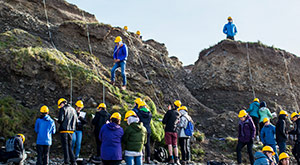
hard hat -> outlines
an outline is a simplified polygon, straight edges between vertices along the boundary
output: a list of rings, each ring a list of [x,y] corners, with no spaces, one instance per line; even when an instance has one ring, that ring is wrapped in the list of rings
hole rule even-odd
[[[230,16],[229,15],[228,20],[232,20],[232,17]]]
[[[134,102],[137,104],[140,104],[142,101],[142,99],[140,98],[136,98]]]
[[[265,123],[269,121],[269,119],[268,118],[264,118],[263,121],[263,123]]]
[[[238,115],[239,118],[241,118],[247,115],[247,112],[245,110],[241,110]]]
[[[120,43],[118,42],[122,41],[122,38],[119,36],[116,37],[114,42],[116,43]]]
[[[265,152],[272,152],[272,154],[274,157],[275,153],[272,147],[268,146],[264,146],[266,147],[263,147],[262,151]]]
[[[80,108],[83,108],[84,106],[83,101],[82,100],[78,100],[75,105]]]
[[[139,30],[135,33],[138,35],[142,34],[141,33]]]
[[[283,152],[279,155],[279,161],[286,158],[290,158],[290,157],[287,153]]]
[[[138,108],[142,107],[147,105],[146,102],[142,101],[138,104]]]
[[[128,27],[126,26],[124,26],[124,30],[128,30]]]
[[[186,106],[182,106],[177,109],[178,111],[183,110],[188,111],[187,107]]]
[[[110,118],[110,119],[114,118],[120,120],[121,120],[121,114],[117,112],[113,113]]]
[[[256,98],[252,101],[254,102],[258,102],[259,103],[260,102],[258,98]]]
[[[182,103],[181,102],[180,100],[176,100],[174,103],[175,106],[180,107]]]
[[[41,113],[45,113],[49,112],[49,111],[48,107],[44,105],[44,106],[41,107],[40,110]]]
[[[287,112],[283,110],[281,110],[279,114],[280,115],[284,115],[288,116]]]
[[[62,98],[61,97],[58,101],[58,108],[61,108],[60,104],[63,102],[67,102],[66,99]]]
[[[136,113],[134,111],[130,110],[131,111],[127,111],[125,115],[124,121],[127,121],[128,117],[132,116],[136,116]]]
[[[25,141],[25,136],[22,134],[16,134],[22,138],[23,144]]]
[[[292,121],[294,117],[298,115],[298,113],[294,112],[291,114],[291,119]]]
[[[104,103],[100,103],[98,107],[96,108],[98,109],[102,108],[106,109],[106,105]]]

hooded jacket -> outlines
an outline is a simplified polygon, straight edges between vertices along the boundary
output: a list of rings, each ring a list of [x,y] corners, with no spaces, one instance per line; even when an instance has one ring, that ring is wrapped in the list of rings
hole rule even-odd
[[[124,145],[124,149],[128,151],[130,151],[141,152],[143,148],[144,144],[146,144],[147,140],[147,131],[146,129],[141,122],[137,123],[138,122],[133,122],[127,127],[126,127],[122,141]]]
[[[187,114],[189,113],[184,110],[181,110],[179,111],[181,115],[180,118],[180,120],[178,124],[179,131],[178,134],[179,138],[188,138],[190,137],[186,135],[184,129],[185,131],[185,129],[187,126],[189,121],[192,121],[191,117]]]
[[[225,34],[228,36],[232,37],[236,35],[237,31],[237,29],[235,25],[236,24],[231,23],[233,22],[228,22],[228,23],[224,25],[223,32]]]
[[[255,135],[255,133],[256,129],[252,119],[249,115],[247,116],[245,121],[241,121],[240,119],[239,123],[238,136],[239,141],[246,143],[249,142],[254,139]]]
[[[178,111],[177,112],[177,108],[176,108],[172,110],[168,110],[167,112],[164,116],[162,123],[166,125],[165,128],[165,132],[176,132],[177,124],[178,124],[180,115]]]
[[[282,115],[284,114],[281,115],[280,114],[277,122],[276,125],[276,139],[277,143],[282,142],[286,142],[287,140],[287,136],[286,123],[285,118],[286,120],[286,115]]]
[[[101,158],[104,160],[122,160],[122,148],[121,143],[122,137],[124,133],[122,127],[114,123],[109,123],[102,126],[99,136],[99,140],[102,142],[101,149]]]
[[[141,107],[140,110],[137,111],[137,116],[139,117],[140,121],[141,122],[142,122],[144,126],[147,130],[147,133],[151,133],[151,129],[150,122],[151,124],[152,115],[150,111],[145,107]]]
[[[113,58],[115,59],[119,59],[121,61],[125,61],[127,60],[128,52],[127,46],[126,46],[123,42],[121,46],[117,46],[117,45],[115,46],[114,51]]]
[[[275,136],[276,134],[276,130],[275,126],[270,123],[269,125],[265,125],[262,129],[260,133],[260,137],[261,141],[264,145],[272,145],[276,144]]]
[[[249,109],[246,110],[247,114],[248,113],[250,114],[248,115],[259,118],[259,111],[258,113],[260,105],[258,102],[253,102],[252,104],[251,102]]]
[[[256,152],[254,155],[255,159],[254,165],[270,165],[269,161],[270,163],[270,161],[266,155],[264,153],[260,152]]]
[[[99,136],[99,133],[103,125],[106,124],[107,120],[108,122],[111,115],[105,110],[101,110],[97,112],[96,112],[95,116],[92,121],[92,123],[94,126],[94,132],[97,137]]]
[[[76,126],[77,118],[78,120],[77,114],[75,109],[69,105],[65,105],[64,107],[60,108],[59,112],[58,123],[60,124],[59,131],[74,131],[76,130]]]
[[[272,117],[272,115],[269,109],[265,107],[261,107],[259,110],[260,120],[259,121],[260,123],[263,122],[264,119],[266,118],[271,119]]]
[[[55,124],[53,120],[49,115],[42,115],[41,117],[36,120],[35,127],[35,131],[37,134],[37,139],[36,144],[39,145],[52,145],[52,134],[55,134],[56,130]]]

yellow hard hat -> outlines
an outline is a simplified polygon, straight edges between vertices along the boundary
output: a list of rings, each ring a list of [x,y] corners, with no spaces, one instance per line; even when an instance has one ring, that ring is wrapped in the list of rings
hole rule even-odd
[[[129,111],[127,111],[125,115],[124,121],[127,121],[128,117],[133,116],[137,116],[135,112],[131,110]]]
[[[49,108],[48,107],[44,105],[44,106],[41,107],[40,110],[41,113],[45,113],[49,112]]]
[[[114,42],[116,43],[120,43],[118,42],[122,41],[122,38],[119,36],[116,37]]]
[[[230,16],[229,15],[228,20],[232,20],[232,17]]]
[[[268,118],[264,118],[263,121],[263,123],[265,123],[269,121],[269,119]]]
[[[291,115],[291,120],[293,120],[293,118],[297,115],[299,114],[295,112],[294,111]]]
[[[183,110],[188,111],[187,107],[186,106],[182,106],[177,109],[178,111]]]
[[[181,103],[182,104],[180,100],[176,100],[174,103],[175,106],[180,107],[181,107]]]
[[[67,102],[66,99],[62,98],[61,97],[58,101],[58,108],[61,108],[60,104],[63,102]]]
[[[84,106],[83,101],[82,100],[78,100],[75,105],[80,108],[83,108]]]
[[[287,112],[283,110],[281,110],[279,114],[280,115],[284,115],[288,116]]]
[[[110,119],[115,118],[119,120],[121,120],[121,114],[117,112],[116,112],[112,114],[110,118]]]
[[[147,105],[146,102],[142,101],[138,104],[138,108],[142,107]]]
[[[16,135],[21,136],[23,143],[25,142],[25,136],[22,134],[18,134]]]
[[[124,30],[128,30],[128,27],[126,26],[124,26]]]
[[[136,98],[134,102],[137,104],[140,104],[142,101],[142,99],[140,98]]]
[[[290,158],[290,157],[287,153],[283,152],[279,155],[279,161],[286,158]]]
[[[248,114],[245,110],[241,110],[238,115],[239,118],[241,118],[247,115]]]
[[[260,102],[258,98],[256,98],[252,101],[254,102],[258,102],[259,103]]]
[[[96,108],[98,109],[102,108],[106,109],[106,105],[104,103],[100,103],[98,107]]]
[[[139,30],[135,33],[138,35],[142,34],[141,33]]]
[[[262,151],[265,152],[272,152],[272,154],[274,157],[275,153],[272,147],[268,146],[264,146],[266,147],[263,147]]]

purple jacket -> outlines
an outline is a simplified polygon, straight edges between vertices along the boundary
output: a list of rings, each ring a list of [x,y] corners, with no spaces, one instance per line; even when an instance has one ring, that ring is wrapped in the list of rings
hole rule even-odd
[[[240,119],[239,124],[238,140],[245,143],[250,141],[254,139],[255,135],[255,133],[256,129],[252,119],[250,116],[247,116],[245,121],[243,123]]]
[[[103,125],[99,134],[99,139],[102,143],[101,148],[101,158],[104,160],[122,160],[122,153],[121,140],[124,133],[122,127],[114,123],[110,123]]]

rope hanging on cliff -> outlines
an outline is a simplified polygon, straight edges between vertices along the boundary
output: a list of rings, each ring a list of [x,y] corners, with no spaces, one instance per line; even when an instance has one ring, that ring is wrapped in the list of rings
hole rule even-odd
[[[283,55],[284,64],[285,62],[286,74],[288,79],[291,92],[293,98],[295,102],[295,107],[296,105],[297,112],[299,112],[299,108],[296,97],[293,86],[291,80],[288,68],[287,60]]]
[[[58,52],[58,51],[53,41],[52,36],[51,29],[48,16],[47,11],[46,4],[46,0],[43,0],[44,9],[46,20],[47,25],[48,29],[49,38],[52,45],[54,49],[58,55],[61,61],[63,61],[63,59],[62,58]],[[67,62],[66,63],[66,64],[68,71],[70,75],[70,103],[72,106],[73,92],[73,80],[72,73]]]
[[[256,98],[255,90],[254,87],[253,82],[254,84],[251,70],[250,57],[250,56],[248,52],[248,43],[246,43],[247,53],[248,66],[249,70],[250,79],[251,85],[253,96],[253,98]]]

